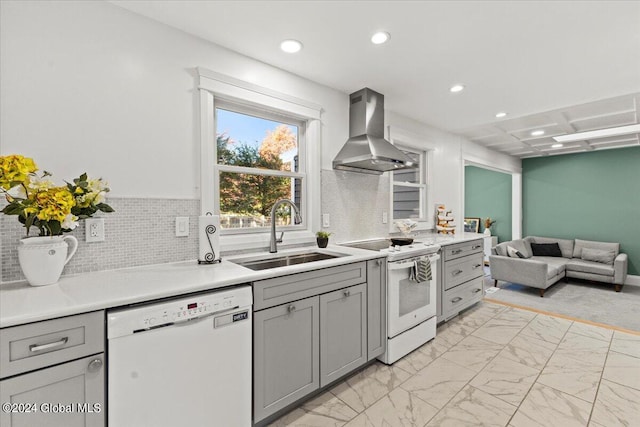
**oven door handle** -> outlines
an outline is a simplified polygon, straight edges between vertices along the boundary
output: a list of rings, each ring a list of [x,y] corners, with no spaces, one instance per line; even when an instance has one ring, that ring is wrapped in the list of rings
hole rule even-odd
[[[412,261],[410,262],[391,262],[389,263],[387,268],[391,271],[404,269],[409,268],[414,266],[414,262]]]
[[[408,261],[394,261],[388,262],[388,270],[398,270],[413,267],[416,261],[428,261],[433,262],[432,257],[426,256],[424,257],[412,258]]]

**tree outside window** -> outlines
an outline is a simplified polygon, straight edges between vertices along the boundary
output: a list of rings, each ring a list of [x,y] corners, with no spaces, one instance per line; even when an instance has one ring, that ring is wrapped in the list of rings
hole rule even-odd
[[[285,198],[291,199],[301,208],[303,175],[299,164],[299,134],[300,126],[285,123],[267,118],[219,108],[216,111],[216,129],[217,163],[219,182],[219,201],[222,227],[227,229],[267,227],[270,225],[270,211],[276,201]],[[277,225],[292,225],[290,207],[283,206],[276,216]]]

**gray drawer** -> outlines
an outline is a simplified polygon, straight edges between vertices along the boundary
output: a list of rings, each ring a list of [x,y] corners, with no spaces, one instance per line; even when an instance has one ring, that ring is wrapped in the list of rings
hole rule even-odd
[[[483,239],[478,239],[467,242],[465,242],[449,245],[444,246],[443,251],[444,256],[443,257],[445,261],[456,259],[461,257],[476,253],[483,253]]]
[[[366,282],[366,261],[307,272],[289,275],[253,282],[254,307],[255,311],[320,294],[346,287]]]
[[[479,277],[452,289],[444,292],[443,305],[443,317],[447,319],[455,315],[462,310],[481,300],[483,296],[483,277]]]
[[[483,257],[482,253],[479,253],[454,260],[445,263],[444,273],[445,277],[445,290],[453,288],[472,279],[483,276]]]
[[[80,315],[72,316],[7,328],[0,330],[0,378],[7,377],[97,353],[104,352],[104,310]]]

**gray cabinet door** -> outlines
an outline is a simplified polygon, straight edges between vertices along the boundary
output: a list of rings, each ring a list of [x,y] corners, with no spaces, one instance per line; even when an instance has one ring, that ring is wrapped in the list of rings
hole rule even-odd
[[[367,307],[366,284],[357,285],[332,292],[320,296],[320,386],[323,387],[363,364],[367,361]]]
[[[303,397],[319,387],[319,297],[316,296],[255,312],[254,319],[254,423],[259,421]]]
[[[69,427],[97,427],[105,425],[105,417],[104,354],[96,355],[0,381],[0,402],[11,404],[0,412],[0,425],[8,427],[34,426]]]
[[[367,312],[368,322],[367,341],[368,355],[367,359],[370,360],[384,353],[386,349],[387,322],[386,317],[386,294],[387,292],[386,261],[383,259],[372,260],[367,262]]]

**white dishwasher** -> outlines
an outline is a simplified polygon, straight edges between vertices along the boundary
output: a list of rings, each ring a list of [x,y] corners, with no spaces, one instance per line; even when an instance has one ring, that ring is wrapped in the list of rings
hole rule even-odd
[[[250,286],[240,286],[220,291],[200,294],[108,311],[107,319],[108,353],[108,426],[113,427],[172,427],[185,425],[251,427],[252,381],[252,293]]]

